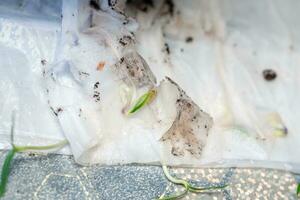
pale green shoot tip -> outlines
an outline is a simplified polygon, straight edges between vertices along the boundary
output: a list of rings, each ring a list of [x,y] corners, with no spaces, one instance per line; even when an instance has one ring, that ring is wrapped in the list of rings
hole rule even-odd
[[[150,89],[150,90],[137,99],[137,100],[133,107],[128,111],[128,115],[131,114],[135,113],[136,112],[142,108],[146,105],[152,102],[155,97],[156,97],[157,91],[154,89]]]

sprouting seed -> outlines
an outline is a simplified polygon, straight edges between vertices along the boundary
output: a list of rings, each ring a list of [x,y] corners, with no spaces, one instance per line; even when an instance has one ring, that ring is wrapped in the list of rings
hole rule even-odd
[[[150,89],[149,91],[144,94],[140,97],[138,99],[134,105],[129,111],[128,114],[132,114],[136,112],[146,105],[152,102],[152,101],[155,97],[157,93],[158,92],[154,89]]]
[[[66,140],[64,140],[55,144],[44,146],[17,146],[13,145],[13,147],[8,153],[5,159],[4,163],[2,167],[1,177],[0,188],[0,197],[2,197],[4,195],[11,167],[11,163],[15,154],[19,152],[22,152],[30,150],[45,150],[58,149],[64,146],[68,143]]]
[[[68,140],[64,140],[55,144],[53,144],[45,146],[17,146],[13,143],[14,141],[14,114],[12,118],[11,137],[11,142],[12,148],[7,154],[2,167],[0,183],[0,198],[3,196],[6,190],[6,187],[11,168],[11,164],[14,156],[16,153],[21,152],[33,150],[46,150],[57,149],[61,148],[67,144],[68,144]]]

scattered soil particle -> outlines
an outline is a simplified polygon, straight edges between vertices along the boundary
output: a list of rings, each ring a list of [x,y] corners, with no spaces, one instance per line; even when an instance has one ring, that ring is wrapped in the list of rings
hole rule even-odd
[[[212,126],[213,122],[212,118],[206,113],[201,111],[201,110],[185,93],[174,81],[167,77],[166,78],[168,81],[176,86],[180,95],[180,97],[176,99],[176,105],[177,113],[176,117],[168,131],[164,134],[160,141],[166,141],[168,140],[172,147],[171,154],[175,156],[184,156],[185,152],[189,152],[193,157],[200,158],[209,130]],[[201,127],[206,127],[206,130],[201,130]]]
[[[149,6],[154,7],[154,5],[153,0],[143,0],[143,3]]]
[[[193,42],[193,37],[189,36],[186,38],[186,42],[188,43]]]
[[[141,6],[140,10],[144,12],[147,12],[148,11],[148,7],[146,6]]]
[[[276,72],[274,70],[270,69],[265,69],[263,72],[263,76],[266,81],[273,81],[277,76]]]
[[[133,39],[130,35],[127,35],[123,36],[123,37],[119,39],[119,43],[124,46],[130,43]]]
[[[121,39],[120,38],[119,43],[124,46],[127,44]]]
[[[166,0],[165,2],[168,7],[168,11],[171,16],[173,16],[174,12],[174,5],[173,0]]]
[[[146,85],[151,85],[156,82],[156,80],[149,66],[145,60],[142,56],[135,52],[131,52],[126,54],[125,53],[124,57],[120,58],[120,61],[113,66],[113,70],[118,76],[122,77],[122,80],[127,84],[132,84],[132,83],[137,87],[142,87]],[[161,50],[164,51],[164,49]]]
[[[126,19],[121,23],[124,25],[125,25],[129,24],[129,20],[127,19]]]
[[[59,113],[63,111],[63,109],[62,108],[58,108],[56,112]]]
[[[82,111],[81,107],[79,110],[79,112],[78,116],[81,117]]]
[[[100,8],[98,0],[91,0],[89,6],[90,4],[90,7],[94,8],[96,10],[100,10]]]
[[[78,73],[81,77],[82,75],[85,76],[89,76],[90,74],[86,72],[80,71]]]
[[[41,62],[42,65],[46,65],[47,61],[44,59],[42,59]]]
[[[53,107],[50,107],[50,108],[55,115],[58,116],[59,113],[63,111],[62,107],[61,109],[60,107],[55,110]]]
[[[117,4],[117,0],[108,0],[108,5],[112,8],[114,8],[116,5]]]
[[[167,43],[163,44],[165,45],[165,49],[168,55],[169,53],[170,55],[170,49],[168,44]]]
[[[93,97],[95,100],[95,102],[99,102],[100,100],[100,92],[98,91],[94,91]]]
[[[50,108],[55,115],[56,116],[58,116],[58,113],[53,109],[55,108],[51,107]]]
[[[183,154],[183,151],[179,151],[181,150],[177,147],[176,149],[176,147],[172,147],[171,151],[172,155],[177,156],[183,156],[184,152]]]
[[[98,88],[100,83],[98,82],[97,81],[94,85],[94,89],[97,89]]]
[[[127,2],[125,3],[133,5],[135,7],[139,10],[146,13],[146,11],[147,13],[149,9],[154,7],[154,5],[153,0],[127,0]]]
[[[29,155],[27,156],[34,157],[36,156],[36,153],[31,152],[27,154]]]

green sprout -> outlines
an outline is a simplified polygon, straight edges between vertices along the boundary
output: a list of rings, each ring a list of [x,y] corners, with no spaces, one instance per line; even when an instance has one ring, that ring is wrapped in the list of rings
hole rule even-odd
[[[16,152],[15,149],[13,149],[9,151],[4,162],[2,169],[1,175],[0,192],[0,197],[2,197],[3,196],[5,192],[8,179],[8,178],[10,171],[11,162]]]
[[[299,198],[300,190],[300,183],[298,183],[297,189],[296,193]]]
[[[171,176],[167,167],[168,166],[163,165],[162,167],[165,175],[169,181],[175,184],[184,186],[184,188],[185,190],[181,193],[173,195],[168,196],[164,196],[164,194],[157,199],[158,200],[172,200],[179,199],[185,196],[188,192],[199,193],[209,190],[213,190],[222,189],[228,186],[226,185],[221,186],[203,187],[197,187],[193,186],[185,180],[174,178],[176,177]]]
[[[67,144],[68,144],[68,140],[64,140],[55,144],[53,144],[45,146],[17,146],[13,143],[14,135],[14,117],[13,120],[11,128],[11,138],[12,148],[8,153],[5,158],[4,163],[2,167],[1,177],[0,181],[0,198],[3,197],[4,194],[6,190],[6,187],[11,168],[11,164],[14,156],[16,153],[21,152],[33,150],[39,150],[37,151],[44,150],[48,150],[57,149],[61,148]]]
[[[136,112],[146,105],[152,102],[152,100],[156,97],[157,91],[154,89],[150,89],[150,90],[137,99],[137,100],[133,107],[129,110],[128,114],[132,114]]]

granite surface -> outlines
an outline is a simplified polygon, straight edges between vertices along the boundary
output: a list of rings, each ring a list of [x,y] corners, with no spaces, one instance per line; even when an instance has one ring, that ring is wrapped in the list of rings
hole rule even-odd
[[[130,199],[143,200],[154,199],[163,194],[172,194],[178,192],[184,188],[177,186],[168,182],[160,166],[150,166],[133,164],[120,166],[97,166],[85,167],[77,165],[74,161],[72,156],[67,156],[51,154],[45,155],[38,155],[30,153],[20,153],[15,158],[12,165],[12,169],[6,193],[3,199],[7,200],[30,199],[78,199],[125,200]],[[191,183],[198,186],[207,186],[228,185],[225,189],[207,193],[196,194],[190,193],[182,199],[224,199],[228,200],[235,199],[298,199],[295,194],[297,182],[299,178],[288,172],[284,171],[265,169],[249,169],[245,168],[241,169],[234,168],[220,169],[202,169],[172,168],[171,173],[175,176],[190,180]],[[2,164],[6,153],[2,151],[0,154],[0,163]]]

